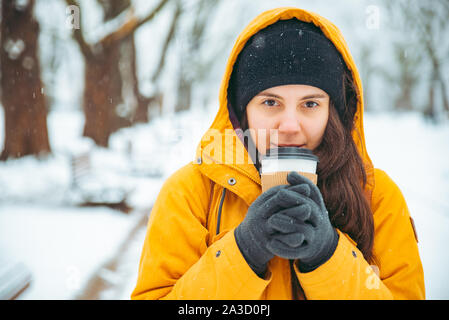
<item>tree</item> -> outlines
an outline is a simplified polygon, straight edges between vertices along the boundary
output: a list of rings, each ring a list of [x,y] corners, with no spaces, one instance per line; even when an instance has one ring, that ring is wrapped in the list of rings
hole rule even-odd
[[[43,85],[40,76],[40,67],[37,53],[39,30],[39,25],[33,16],[34,0],[26,1],[17,1],[7,0],[1,2],[1,40],[0,45],[1,51],[0,55],[1,71],[1,99],[5,113],[5,133],[4,148],[0,156],[0,160],[5,160],[9,158],[16,158],[28,155],[43,156],[51,152],[48,136],[47,123],[47,108]]]
[[[440,100],[444,111],[449,113],[449,101],[447,88],[443,70],[445,64],[449,53],[449,44],[447,36],[449,25],[447,18],[449,14],[449,2],[446,0],[437,0],[430,2],[408,1],[400,0],[392,2],[386,1],[386,5],[391,15],[391,20],[398,24],[402,33],[409,43],[407,45],[408,51],[416,50],[420,52],[421,58],[414,51],[413,56],[418,60],[409,62],[409,66],[402,65],[401,76],[402,80],[409,81],[409,84],[405,84],[405,88],[414,81],[416,77],[416,69],[426,70],[428,77],[422,75],[418,78],[426,78],[427,93],[428,91],[424,113],[426,116],[434,120],[438,118],[436,107]],[[404,62],[403,55],[397,55],[400,64]],[[438,91],[440,94],[439,100],[437,95]]]
[[[161,0],[151,12],[145,17],[140,19],[135,16],[128,0],[98,0],[105,12],[104,16],[106,21],[113,19],[126,10],[129,13],[125,22],[121,26],[93,44],[89,44],[85,40],[81,29],[74,29],[73,35],[79,46],[85,60],[85,84],[83,100],[83,108],[85,115],[85,122],[83,135],[92,138],[97,145],[107,147],[110,134],[119,129],[128,126],[137,121],[148,121],[146,108],[151,98],[146,98],[139,94],[136,72],[135,57],[135,47],[133,37],[134,33],[140,26],[154,18],[159,11],[164,7],[168,0]],[[130,102],[123,99],[122,90],[124,85],[131,86],[129,91],[134,97],[134,108]],[[79,7],[76,0],[65,0],[68,5]],[[129,65],[127,69],[120,68],[121,61],[127,61]],[[128,59],[122,59],[124,55]]]
[[[123,39],[119,45],[120,48],[119,61],[116,61],[116,69],[111,80],[117,82],[115,88],[121,88],[121,92],[110,92],[116,96],[113,100],[120,102],[118,111],[121,117],[126,118],[131,124],[137,122],[148,122],[148,105],[153,99],[141,95],[139,89],[139,84],[137,76],[136,51],[134,37],[130,36]],[[133,9],[131,5],[131,0],[97,0],[103,8],[104,14],[104,21],[107,22],[116,19],[119,15],[128,10],[133,14]]]
[[[193,15],[196,17],[193,20],[193,24],[185,35],[185,49],[180,56],[180,65],[178,77],[177,95],[177,99],[175,107],[175,112],[189,109],[191,103],[192,89],[194,82],[202,79],[209,71],[213,60],[206,61],[197,58],[201,52],[203,44],[209,46],[210,44],[204,41],[204,36],[208,23],[210,20],[213,12],[218,6],[219,0],[199,0],[195,3]]]
[[[440,0],[427,7],[418,7],[420,10],[419,19],[417,19],[417,31],[422,42],[427,56],[429,58],[431,67],[431,73],[429,87],[429,102],[425,111],[426,115],[435,120],[436,120],[435,99],[435,89],[440,88],[441,99],[444,109],[449,113],[449,106],[448,93],[446,89],[446,85],[442,70],[444,63],[443,59],[447,57],[448,51],[444,46],[444,39],[447,39],[447,26],[448,28],[447,17],[449,14],[449,3]],[[446,50],[441,54],[441,47]]]
[[[416,66],[421,64],[422,55],[420,52],[414,51],[408,42],[400,41],[393,44],[396,61],[398,62],[399,72],[398,77],[399,93],[396,97],[394,106],[398,110],[405,111],[409,111],[413,110],[413,97],[412,95],[418,84],[419,76]]]
[[[152,76],[150,80],[156,88],[155,93],[153,99],[158,99],[160,104],[162,104],[162,99],[163,95],[159,88],[158,81],[166,63],[167,53],[169,49],[171,44],[175,37],[176,31],[178,27],[179,19],[183,10],[182,5],[180,0],[175,1],[175,11],[172,18],[171,23],[164,42],[162,48],[159,61],[157,64],[157,67]]]

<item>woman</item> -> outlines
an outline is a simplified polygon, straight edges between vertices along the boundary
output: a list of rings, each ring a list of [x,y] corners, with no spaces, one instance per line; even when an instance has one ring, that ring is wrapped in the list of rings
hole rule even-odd
[[[353,60],[339,31],[332,23],[313,13],[294,8],[280,8],[265,12],[254,19],[238,38],[229,58],[220,93],[220,105],[217,116],[198,146],[198,161],[181,168],[166,181],[152,210],[141,258],[137,284],[132,294],[132,299],[425,299],[423,271],[411,218],[400,190],[384,172],[374,168],[366,150],[363,131],[363,99],[361,82]],[[311,149],[320,158],[317,186],[294,172],[288,175],[289,185],[274,187],[261,194],[260,158],[269,148],[292,145]]]

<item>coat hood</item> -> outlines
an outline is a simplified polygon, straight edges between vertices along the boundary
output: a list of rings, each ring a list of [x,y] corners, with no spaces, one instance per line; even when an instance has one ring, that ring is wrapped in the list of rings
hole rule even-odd
[[[357,110],[354,119],[353,139],[364,162],[367,176],[367,183],[364,190],[370,197],[374,184],[373,166],[366,149],[363,125],[363,91],[360,76],[346,43],[339,29],[330,21],[312,12],[296,8],[285,7],[271,10],[264,12],[258,16],[241,32],[234,45],[227,62],[219,93],[219,110],[213,122],[202,138],[197,148],[196,155],[197,162],[202,164],[199,169],[213,181],[224,186],[240,196],[249,204],[259,196],[261,191],[261,182],[260,175],[242,142],[235,130],[236,121],[233,111],[228,108],[227,90],[234,64],[245,43],[256,33],[279,20],[286,20],[294,18],[306,22],[312,23],[321,29],[324,35],[331,40],[341,55],[351,73],[357,89],[358,97]]]

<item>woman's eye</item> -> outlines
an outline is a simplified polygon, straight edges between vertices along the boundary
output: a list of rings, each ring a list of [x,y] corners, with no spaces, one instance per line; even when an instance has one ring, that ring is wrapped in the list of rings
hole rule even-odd
[[[305,103],[305,107],[308,108],[314,108],[318,106],[318,104],[316,102],[312,101],[308,101]]]
[[[272,106],[276,106],[277,104],[277,102],[275,100],[271,99],[266,99],[268,100],[264,100],[262,103],[265,105],[272,107]]]

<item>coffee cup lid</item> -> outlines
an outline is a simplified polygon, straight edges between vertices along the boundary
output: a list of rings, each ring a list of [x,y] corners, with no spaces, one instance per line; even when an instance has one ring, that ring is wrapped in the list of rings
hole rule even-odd
[[[297,147],[280,147],[276,148],[270,148],[267,152],[261,159],[305,159],[314,161],[319,162],[319,160],[317,156],[313,154],[313,153],[310,149]]]

